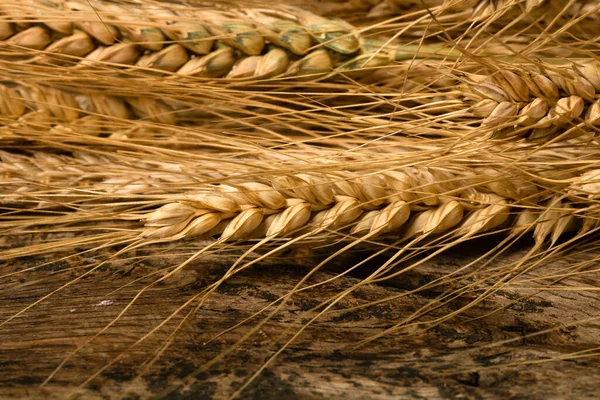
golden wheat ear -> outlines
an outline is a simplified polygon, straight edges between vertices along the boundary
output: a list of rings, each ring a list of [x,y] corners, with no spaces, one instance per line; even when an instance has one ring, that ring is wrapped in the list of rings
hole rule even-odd
[[[594,132],[600,118],[598,113],[600,105],[596,99],[600,86],[600,64],[593,60],[583,60],[562,66],[539,65],[535,67],[523,66],[514,72],[501,70],[494,74],[473,76],[470,83],[465,84],[463,88],[465,97],[475,102],[471,109],[472,115],[484,118],[480,127],[505,135],[528,135],[529,138],[539,140],[562,134],[561,139],[573,138],[588,132]]]

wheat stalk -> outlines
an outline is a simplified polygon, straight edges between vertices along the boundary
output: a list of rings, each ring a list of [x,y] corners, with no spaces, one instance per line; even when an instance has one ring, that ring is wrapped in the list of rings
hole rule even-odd
[[[539,22],[554,34],[559,35],[570,30],[574,32],[580,29],[585,30],[597,24],[597,4],[593,2],[557,2],[548,0],[427,0],[416,2],[408,0],[377,0],[366,15],[371,18],[377,20],[384,18],[397,20],[402,19],[407,19],[407,25],[411,26],[412,34],[427,32],[427,24],[437,23],[446,33],[462,35],[470,31],[465,25],[481,22],[485,22],[488,30],[501,31],[507,24],[525,30],[533,30],[537,33],[545,32],[531,22]],[[354,9],[365,8],[364,2],[359,2]],[[556,24],[556,20],[561,17],[562,24]]]
[[[528,14],[538,10],[548,2],[544,0],[503,0],[499,1],[479,0],[427,0],[416,3],[404,0],[385,0],[378,3],[370,13],[373,17],[408,9],[414,10],[427,9],[438,12],[444,11],[448,12],[461,13],[455,16],[455,19],[465,15],[469,15],[471,20],[484,20],[494,15],[497,19],[516,17],[522,10],[521,5]]]

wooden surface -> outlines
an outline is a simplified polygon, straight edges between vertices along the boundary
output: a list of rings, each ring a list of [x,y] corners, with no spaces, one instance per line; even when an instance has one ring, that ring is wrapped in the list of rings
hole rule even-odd
[[[225,282],[173,337],[168,338],[190,307],[140,344],[132,345],[208,284],[221,277],[236,256],[230,255],[204,257],[176,276],[146,291],[118,321],[98,337],[93,337],[122,311],[139,290],[154,280],[146,275],[183,260],[182,250],[189,252],[201,245],[190,243],[183,249],[160,252],[138,252],[137,265],[126,261],[110,262],[0,327],[0,398],[49,398],[114,399],[161,398],[229,398],[312,314],[307,312],[321,301],[357,283],[378,261],[320,288],[295,295],[287,305],[256,333],[229,355],[208,367],[206,363],[227,349],[253,326],[254,322],[217,337],[222,332],[288,292],[316,261],[304,251],[295,252],[293,265],[274,260],[255,266]],[[508,287],[457,318],[431,329],[412,328],[354,348],[357,342],[384,330],[436,296],[435,290],[410,295],[393,301],[354,311],[334,312],[315,321],[240,395],[244,399],[343,398],[353,399],[434,398],[597,398],[599,358],[589,356],[560,361],[555,359],[599,346],[599,322],[571,323],[599,315],[598,291],[581,289],[596,287],[598,264],[591,264],[586,272],[560,282],[561,289],[546,292],[518,301],[525,292]],[[14,260],[2,265],[0,286],[1,322],[77,276],[111,254],[114,249],[49,264],[33,271],[4,276],[47,261],[43,257]],[[336,306],[338,310],[411,290],[468,262],[490,244],[477,242],[454,250],[388,283],[361,287]],[[313,277],[310,282],[323,281],[365,257],[360,253],[340,258]],[[577,260],[594,256],[593,252],[533,271],[530,276],[569,266]],[[37,242],[42,238],[33,235],[29,237],[7,237],[1,245],[5,248]],[[523,254],[529,244],[524,242],[497,262],[507,262]],[[441,315],[474,298],[467,295],[437,313]],[[76,348],[81,347],[44,386],[43,382]],[[551,332],[531,337],[534,332],[557,327]],[[479,319],[472,319],[495,309],[499,311]],[[104,367],[88,384],[81,385]]]

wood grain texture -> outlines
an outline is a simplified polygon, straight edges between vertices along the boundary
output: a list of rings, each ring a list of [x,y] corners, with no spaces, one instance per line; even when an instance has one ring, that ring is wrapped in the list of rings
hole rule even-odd
[[[253,321],[220,337],[216,336],[289,291],[319,259],[302,250],[288,256],[297,262],[285,264],[278,259],[255,266],[225,282],[173,337],[168,337],[192,307],[187,307],[153,335],[133,348],[133,344],[206,286],[223,275],[236,254],[205,257],[176,276],[146,291],[119,320],[101,335],[90,341],[99,331],[118,315],[141,288],[154,280],[147,275],[179,262],[202,244],[190,243],[180,249],[156,248],[151,251],[138,250],[135,260],[110,262],[0,327],[0,398],[64,398],[69,395],[82,399],[147,398],[227,398],[312,315],[306,312],[325,299],[355,284],[373,265],[314,290],[299,293],[256,334],[223,359],[206,369],[206,363],[228,348],[254,325]],[[341,309],[405,292],[471,261],[479,253],[476,245],[460,247],[409,273],[384,284],[363,286],[336,305],[337,310],[317,320],[243,392],[242,398],[348,398],[355,399],[426,398],[593,398],[596,394],[599,359],[590,357],[513,366],[507,365],[558,357],[598,347],[599,330],[597,321],[569,326],[576,321],[599,316],[598,291],[577,289],[597,285],[597,273],[589,272],[561,281],[561,290],[549,291],[518,301],[527,292],[509,286],[456,319],[430,329],[411,329],[384,337],[357,349],[354,344],[389,327],[437,295],[433,289],[355,311]],[[1,265],[1,321],[84,272],[115,251],[110,249],[64,261],[52,262],[36,270],[9,276],[4,275],[49,261],[42,258],[24,258]],[[365,256],[359,253],[341,258],[310,279],[312,283],[330,278]],[[21,246],[43,239],[37,235],[4,238],[3,248]],[[69,359],[46,385],[40,386],[52,371],[78,346],[82,349]],[[507,254],[499,262],[511,261],[526,252],[527,242]],[[574,257],[531,274],[563,268],[578,258]],[[438,311],[439,315],[472,299],[468,295]],[[77,387],[115,358],[119,358],[82,388]],[[525,335],[559,326],[553,332],[531,337]],[[480,319],[472,319],[496,309],[500,310]],[[490,244],[480,243],[481,251]],[[513,342],[497,344],[512,338]]]

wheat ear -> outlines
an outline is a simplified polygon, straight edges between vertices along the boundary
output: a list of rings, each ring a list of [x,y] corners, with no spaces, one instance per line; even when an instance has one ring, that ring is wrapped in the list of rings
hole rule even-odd
[[[561,128],[571,128],[568,135],[563,135],[565,139],[583,134],[599,124],[600,118],[600,103],[597,99],[597,95],[600,91],[600,62],[583,60],[567,66],[557,67],[547,65],[544,73],[544,66],[538,66],[539,70],[499,71],[491,76],[481,75],[464,89],[467,97],[478,101],[470,108],[473,115],[484,118],[480,126],[496,131],[503,131],[510,136],[511,131],[521,135],[527,134],[532,139],[547,137],[558,132],[562,133]]]
[[[167,204],[143,217],[145,227],[142,236],[172,240],[196,236],[219,236],[221,241],[281,236],[299,232],[335,231],[347,227],[352,236],[360,236],[368,234],[370,238],[401,230],[413,211],[417,213],[404,230],[407,238],[432,230],[439,233],[457,225],[461,221],[464,209],[473,209],[457,234],[469,236],[492,229],[502,224],[509,215],[509,206],[513,201],[496,194],[485,195],[465,183],[469,178],[436,168],[407,168],[400,171],[393,171],[353,179],[340,175],[328,177],[304,174],[272,178],[271,185],[255,182],[221,185],[195,193],[184,194],[179,200]],[[486,186],[504,194],[510,193],[504,184]],[[531,198],[531,189],[535,195],[538,190],[534,187],[518,193],[523,198]]]
[[[108,63],[133,66],[156,71],[172,72],[178,75],[213,78],[222,77],[233,79],[249,78],[264,79],[280,76],[311,75],[334,72],[342,74],[355,69],[372,70],[376,67],[387,65],[410,54],[418,57],[441,56],[445,51],[438,46],[391,45],[388,52],[369,53],[374,46],[369,39],[361,38],[354,27],[340,20],[330,20],[299,9],[269,10],[237,9],[231,11],[181,8],[175,5],[153,6],[145,13],[134,7],[99,1],[92,9],[87,3],[73,0],[66,2],[55,2],[48,0],[28,0],[4,9],[7,21],[29,19],[33,25],[22,31],[6,29],[3,45],[8,49],[14,48],[15,56],[27,57],[26,48],[31,50],[32,61],[44,64],[67,64],[74,68],[87,68]],[[73,15],[73,22],[68,22],[66,15]]]

